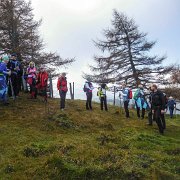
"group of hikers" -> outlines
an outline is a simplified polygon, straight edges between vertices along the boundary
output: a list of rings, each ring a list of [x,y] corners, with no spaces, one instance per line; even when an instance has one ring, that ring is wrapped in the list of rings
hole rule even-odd
[[[171,97],[167,98],[165,93],[161,92],[158,88],[156,84],[152,84],[149,88],[149,92],[150,93],[146,94],[145,93],[143,85],[139,85],[135,92],[133,93],[131,89],[127,87],[125,83],[122,84],[122,89],[120,93],[120,98],[122,98],[126,117],[128,120],[130,117],[129,108],[129,104],[132,99],[133,99],[135,103],[135,107],[137,111],[137,117],[140,119],[144,119],[146,110],[149,110],[148,117],[148,125],[152,125],[154,120],[157,123],[159,130],[160,133],[163,134],[166,127],[165,116],[167,109],[169,109],[170,113],[170,117],[173,118],[173,114],[174,110],[176,107],[176,103],[172,96]],[[100,87],[98,89],[97,95],[99,96],[100,102],[100,107],[102,111],[105,107],[105,110],[108,111],[107,102],[107,96],[106,92],[108,89],[107,85],[103,82]],[[92,110],[92,92],[94,88],[91,82],[87,81],[84,86],[84,92],[86,92],[87,99],[86,104],[86,109],[88,110]]]
[[[14,99],[18,98],[23,83],[23,88],[27,90],[27,85],[29,85],[30,99],[36,99],[39,91],[44,98],[44,101],[47,102],[48,71],[42,66],[37,70],[34,62],[30,62],[27,68],[24,70],[15,53],[10,56],[5,55],[1,57],[0,62],[0,98],[4,105],[9,105],[8,97],[12,97]],[[163,134],[166,127],[165,118],[164,114],[165,114],[168,108],[170,112],[170,117],[173,118],[173,113],[176,106],[175,100],[171,97],[167,98],[165,94],[159,90],[156,84],[151,85],[149,89],[150,92],[147,99],[147,94],[145,94],[143,85],[139,85],[134,94],[131,89],[127,87],[124,82],[121,86],[120,97],[123,101],[124,108],[126,117],[128,119],[130,118],[129,107],[130,102],[133,98],[137,112],[137,116],[140,120],[145,118],[145,113],[149,108],[148,119],[148,124],[152,125],[154,120],[157,123],[160,133]],[[66,95],[68,91],[68,87],[67,82],[66,73],[62,73],[58,79],[57,84],[57,90],[59,91],[60,99],[60,108],[62,111],[65,109],[65,105]],[[108,111],[107,98],[107,92],[109,89],[106,83],[102,83],[98,89],[97,95],[100,100],[100,106],[101,110]],[[92,100],[94,87],[91,81],[87,80],[84,85],[83,91],[86,93],[87,100],[86,101],[86,110],[92,110]]]
[[[42,66],[37,70],[34,62],[30,62],[27,68],[25,70],[24,68],[20,62],[19,60],[18,62],[17,54],[14,53],[9,56],[5,55],[0,58],[0,98],[4,105],[8,105],[9,103],[9,98],[13,98],[14,100],[19,97],[19,93],[23,87],[24,91],[28,91],[28,87],[27,87],[29,84],[30,99],[36,99],[37,97],[37,93],[40,92],[44,98],[44,101],[47,101],[47,91],[46,93],[48,82],[48,74],[44,67]]]
[[[149,92],[147,95],[145,92],[143,85],[139,85],[135,92],[133,94],[132,89],[131,89],[127,87],[125,83],[121,84],[122,88],[120,95],[120,99],[122,97],[125,113],[127,119],[131,118],[130,117],[129,108],[129,104],[132,99],[134,100],[136,109],[137,111],[137,117],[140,119],[144,119],[146,110],[149,110],[148,117],[148,125],[152,125],[154,120],[157,123],[159,130],[160,133],[163,134],[165,129],[166,129],[165,114],[168,108],[170,112],[170,117],[173,118],[173,113],[176,106],[176,104],[175,100],[171,97],[167,98],[165,93],[161,92],[158,88],[156,84],[152,84],[149,88]],[[64,110],[65,106],[66,92],[67,94],[68,89],[67,84],[66,73],[62,73],[62,77],[61,75],[58,80],[57,87],[59,91],[61,100],[60,107],[61,110]],[[105,111],[108,111],[107,100],[107,93],[106,93],[109,89],[105,83],[102,83],[100,87],[98,87],[97,97],[98,96],[100,100],[100,107],[102,111],[105,109]],[[86,93],[86,110],[93,110],[92,105],[93,90],[95,89],[91,81],[87,80],[84,85],[83,91]]]

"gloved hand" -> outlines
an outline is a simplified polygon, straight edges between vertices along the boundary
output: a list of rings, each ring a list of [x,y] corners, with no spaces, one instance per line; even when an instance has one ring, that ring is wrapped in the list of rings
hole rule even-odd
[[[11,71],[8,71],[7,74],[9,76],[11,76]]]

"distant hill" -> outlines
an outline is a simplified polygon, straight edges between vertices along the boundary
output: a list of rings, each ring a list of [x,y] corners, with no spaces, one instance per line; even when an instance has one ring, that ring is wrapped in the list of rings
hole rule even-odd
[[[121,179],[125,180],[144,179],[176,179],[180,179],[179,173],[180,169],[179,159],[180,155],[180,116],[171,120],[167,116],[167,129],[164,136],[159,135],[157,127],[155,123],[152,127],[146,125],[147,120],[137,120],[135,111],[130,111],[131,118],[128,120],[124,117],[123,110],[117,107],[109,106],[109,112],[102,112],[98,103],[93,103],[93,111],[85,111],[85,101],[76,100],[67,102],[67,109],[63,112],[59,110],[59,99],[51,99],[48,104],[43,104],[41,97],[37,100],[31,100],[27,99],[27,95],[23,95],[16,101],[11,103],[8,107],[0,105],[0,179],[51,179],[55,180],[64,179],[111,179]]]

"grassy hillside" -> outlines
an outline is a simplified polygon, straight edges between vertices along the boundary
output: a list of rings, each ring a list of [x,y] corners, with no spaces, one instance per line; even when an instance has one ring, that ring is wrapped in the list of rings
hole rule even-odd
[[[156,125],[150,127],[146,125],[146,120],[138,120],[134,111],[131,112],[131,119],[127,121],[119,108],[111,107],[109,112],[100,112],[98,104],[93,104],[94,108],[92,112],[85,110],[83,101],[68,101],[67,105],[67,109],[64,113],[59,110],[59,100],[50,100],[47,108],[41,99],[35,100],[27,100],[25,95],[24,95],[15,102],[11,102],[9,107],[0,106],[0,179],[55,179],[110,179],[126,179],[130,180],[137,179],[180,179],[180,117],[172,120],[167,118],[167,129],[164,136],[159,135]]]

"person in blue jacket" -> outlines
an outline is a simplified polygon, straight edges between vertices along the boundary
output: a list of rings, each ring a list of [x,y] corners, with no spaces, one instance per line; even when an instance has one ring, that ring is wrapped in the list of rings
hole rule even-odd
[[[10,77],[11,73],[10,71],[8,72],[7,68],[7,64],[9,60],[9,57],[7,56],[3,56],[0,62],[0,99],[3,101],[4,105],[8,105],[9,103],[8,104],[7,91],[7,75],[9,75]]]
[[[168,102],[167,106],[168,106],[170,113],[170,118],[173,118],[174,109],[176,108],[176,103],[172,96],[170,96]]]
[[[147,102],[145,98],[145,95],[143,85],[139,85],[138,88],[135,93],[133,98],[134,98],[136,106],[137,112],[138,119],[139,118],[144,119],[145,114],[145,110],[146,110],[148,106]],[[142,109],[142,113],[140,116],[140,112]]]

